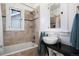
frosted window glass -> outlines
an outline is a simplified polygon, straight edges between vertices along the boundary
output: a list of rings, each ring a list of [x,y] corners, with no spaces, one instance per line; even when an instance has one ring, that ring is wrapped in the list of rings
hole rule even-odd
[[[17,10],[11,9],[11,28],[21,28],[21,12]]]

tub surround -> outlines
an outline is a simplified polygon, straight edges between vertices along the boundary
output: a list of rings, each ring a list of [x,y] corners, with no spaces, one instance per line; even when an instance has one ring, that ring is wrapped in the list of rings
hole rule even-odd
[[[25,30],[23,31],[4,31],[4,45],[6,46],[15,44],[19,43],[30,42],[33,40],[33,35],[34,31],[33,33],[33,29],[32,25],[33,27],[33,22],[25,21]]]
[[[37,43],[38,43],[39,36],[39,32],[37,27],[40,25],[36,26],[35,25],[37,24],[39,23],[35,23],[39,20],[33,20],[36,14],[37,15],[36,13],[35,15],[35,11],[31,11],[25,10],[24,17],[24,23],[25,21],[24,26],[24,30],[20,31],[7,31],[6,28],[6,19],[7,21],[6,16],[6,4],[1,4],[2,13],[3,27],[3,35],[4,47],[2,48],[0,48],[0,55],[3,56],[34,56],[38,55],[37,52],[38,45],[36,44],[34,44]],[[34,41],[36,42],[34,43],[32,43],[32,41],[36,40]],[[13,5],[15,6],[19,5],[18,3],[17,5]],[[37,31],[34,30],[37,28]]]
[[[37,56],[38,55],[36,49],[37,51],[37,46],[36,48],[28,49],[29,50],[24,50],[24,51],[13,54],[9,55],[10,56]]]
[[[33,15],[31,10],[31,12],[27,10],[25,10],[25,14],[23,15],[25,15],[25,19],[24,30],[22,31],[6,31],[6,9],[6,4],[1,4],[2,14],[2,16],[5,16],[5,17],[2,17],[3,21],[3,36],[4,46],[14,45],[15,44],[28,42],[32,42],[34,35],[34,27],[35,29],[34,23],[36,22],[32,21],[27,21],[29,20],[33,20],[34,14]]]
[[[0,55],[2,55],[2,56],[8,56],[8,55],[17,55],[20,56],[19,54],[21,54],[21,55],[26,55],[26,56],[29,55],[29,52],[30,54],[34,54],[35,52],[37,52],[37,47],[39,46],[36,44],[35,43],[29,42],[28,43],[20,43],[20,44],[11,45],[11,46],[5,46],[6,47],[0,48]],[[34,51],[33,53],[32,51]],[[32,49],[33,49],[33,50]],[[29,51],[30,50],[30,51]],[[31,50],[32,50],[32,51]],[[24,52],[25,51],[25,52]],[[30,51],[31,51],[31,52]],[[32,52],[32,53],[31,52]],[[22,54],[21,53],[22,53]]]
[[[40,18],[39,20],[40,12],[40,7],[38,6],[35,10],[35,18],[36,18],[38,19],[34,20],[35,26],[34,24],[35,28],[34,30],[35,34],[35,41],[38,45],[39,44],[39,40],[40,38],[39,34],[40,28]]]

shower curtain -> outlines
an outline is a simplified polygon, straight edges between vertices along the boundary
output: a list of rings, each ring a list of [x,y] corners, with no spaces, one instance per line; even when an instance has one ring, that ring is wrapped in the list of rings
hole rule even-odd
[[[70,42],[73,44],[71,45],[77,49],[79,49],[79,16],[78,12],[75,16],[75,17],[72,28],[70,40]]]

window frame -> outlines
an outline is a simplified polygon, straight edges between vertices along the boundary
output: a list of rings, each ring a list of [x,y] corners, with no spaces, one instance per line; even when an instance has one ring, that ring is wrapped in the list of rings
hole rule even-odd
[[[21,7],[17,7],[11,6],[6,4],[6,30],[9,31],[20,31],[24,30],[24,9],[19,8]],[[21,23],[21,28],[12,28],[11,25],[11,16],[10,9],[14,9],[20,11],[21,11],[21,20],[22,18]]]

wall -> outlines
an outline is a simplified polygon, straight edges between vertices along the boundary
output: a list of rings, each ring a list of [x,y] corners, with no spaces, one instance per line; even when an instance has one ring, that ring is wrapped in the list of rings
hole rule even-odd
[[[71,32],[73,23],[73,21],[75,17],[75,15],[77,11],[76,12],[77,6],[76,8],[77,4],[73,3],[73,4],[70,3],[68,7],[68,11],[69,15],[68,13],[69,18],[68,16],[69,20],[68,18],[69,22],[68,20],[69,24],[69,32]]]
[[[61,14],[61,28],[67,30],[69,32],[71,32],[73,21],[75,16],[76,10],[76,8],[77,4],[73,3],[64,3],[60,4],[61,6],[61,12],[59,13],[63,12],[63,14]]]
[[[71,45],[70,38],[70,33],[61,33],[60,35],[61,43],[68,45],[72,46]]]
[[[60,4],[61,7],[60,8],[61,12],[59,13],[63,12],[64,13],[60,15],[61,21],[61,29],[63,29],[65,31],[69,30],[68,29],[68,6],[67,5],[69,4],[63,3]]]
[[[50,20],[49,15],[50,15],[49,12],[50,11],[48,7],[48,4],[40,4],[40,6],[38,6],[35,10],[35,18],[37,18],[35,21],[35,26],[34,24],[35,28],[34,34],[35,36],[35,43],[39,44],[40,34],[41,31],[46,31],[49,27],[49,18]]]
[[[66,4],[61,4],[61,11],[63,11],[63,14],[61,14],[61,21],[62,29],[66,31],[67,32],[62,33],[61,37],[62,41],[62,43],[69,45],[71,45],[70,38],[70,36],[72,28],[74,17],[75,17],[76,9],[77,4],[71,3],[67,4],[69,3],[64,3]]]
[[[50,18],[50,10],[48,4],[41,4],[40,7],[40,31],[46,31],[49,27],[50,29],[49,23],[50,25],[50,20],[49,22]]]
[[[29,20],[31,19],[32,20],[34,18],[30,16],[33,16],[30,12],[30,11],[25,10],[25,18],[27,18],[27,19],[25,19],[25,24],[24,24],[24,27],[25,28],[24,31],[6,31],[6,17],[3,17],[3,27],[4,27],[4,30],[3,29],[4,45],[7,46],[9,45],[17,44],[17,43],[29,42],[33,40],[33,32],[34,32],[34,21],[27,21],[27,19]],[[5,6],[3,3],[1,7],[2,7],[2,13],[4,13],[4,11],[6,11]],[[6,12],[5,12],[5,14],[2,15],[5,16],[6,15]],[[13,6],[19,7],[17,6],[18,4]],[[3,10],[5,10],[3,11]],[[21,6],[22,7],[22,6]]]
[[[72,28],[72,26],[74,18],[76,11],[76,6],[79,5],[79,4],[69,3],[61,3],[60,6],[60,10],[59,10],[61,21],[61,28],[62,32],[60,36],[61,38],[62,43],[69,45],[71,45],[70,40],[70,36]],[[63,12],[63,14],[60,13]],[[54,12],[56,12],[55,10]]]
[[[1,9],[1,3],[0,6],[0,47],[4,46],[3,45],[3,30],[2,23],[2,19],[1,14],[2,16]]]
[[[41,2],[40,6],[37,7],[36,10],[37,11],[35,15],[35,18],[39,18],[35,20],[35,41],[38,45],[40,37],[40,32],[45,31],[51,26],[49,26],[50,20],[49,22],[50,18],[50,11],[49,13],[50,9],[48,8],[48,4],[43,4],[45,3],[42,4]]]

